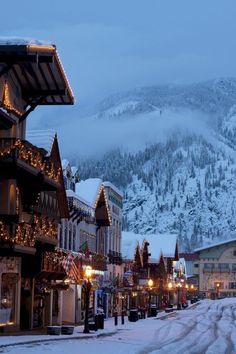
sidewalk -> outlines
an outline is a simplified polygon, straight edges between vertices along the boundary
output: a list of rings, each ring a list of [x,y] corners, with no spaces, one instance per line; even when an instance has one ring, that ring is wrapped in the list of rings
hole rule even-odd
[[[16,334],[4,335],[0,335],[0,348],[3,348],[11,346],[15,346],[25,344],[34,344],[46,342],[57,341],[73,340],[84,339],[114,335],[114,334],[123,329],[127,329],[135,327],[137,322],[129,322],[127,317],[125,317],[125,323],[123,326],[121,323],[121,318],[119,315],[118,320],[118,324],[116,327],[114,323],[114,318],[109,318],[104,321],[104,329],[100,329],[96,331],[92,331],[88,334],[83,333],[84,326],[75,326],[73,335],[50,335],[46,334],[46,329],[42,329],[35,334],[34,331],[26,332],[20,332]],[[163,311],[159,312],[156,317],[149,317],[145,319],[139,319],[138,321],[149,321],[161,319],[164,319],[175,314],[179,312],[179,311],[175,310],[171,313],[166,313]],[[191,306],[187,309],[189,309],[193,306]],[[180,310],[185,311],[187,310]]]

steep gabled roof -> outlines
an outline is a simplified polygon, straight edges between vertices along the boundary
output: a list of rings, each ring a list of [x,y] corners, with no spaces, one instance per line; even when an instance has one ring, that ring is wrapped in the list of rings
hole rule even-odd
[[[52,149],[55,137],[56,137],[56,132],[53,130],[30,130],[26,131],[26,140],[27,140],[32,144],[40,148],[42,148],[47,152],[47,156],[50,156],[51,154]]]
[[[95,207],[95,205],[100,189],[102,185],[102,180],[99,178],[90,178],[90,179],[79,181],[81,182],[76,183],[76,194],[80,196],[82,198],[86,200],[92,205]]]
[[[25,102],[30,105],[33,103],[37,105],[59,105],[74,104],[74,99],[73,94],[55,45],[50,43],[34,40],[27,38],[0,37],[0,72],[5,72],[16,78],[20,85]]]
[[[96,220],[98,226],[111,226],[111,217],[108,203],[104,187],[101,179],[97,178],[90,178],[90,179],[80,181],[80,182],[76,183],[76,194],[83,199],[88,201],[92,206],[95,210]]]

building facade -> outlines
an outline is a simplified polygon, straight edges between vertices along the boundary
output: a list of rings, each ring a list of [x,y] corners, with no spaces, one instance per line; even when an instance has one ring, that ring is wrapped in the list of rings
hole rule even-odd
[[[121,191],[115,186],[109,182],[103,182],[109,206],[111,217],[112,222],[110,227],[108,227],[108,233],[106,249],[107,255],[107,270],[104,275],[104,284],[105,294],[107,305],[106,307],[107,311],[106,316],[112,316],[115,310],[120,314],[122,310],[123,288],[123,274],[122,255],[121,251],[122,241],[122,219],[123,195]]]
[[[179,259],[178,248],[177,235],[173,234],[147,235],[140,235],[129,232],[123,232],[123,246],[122,251],[125,269],[124,278],[126,281],[126,302],[128,308],[137,307],[150,308],[151,305],[161,308],[165,307],[170,302],[177,302],[177,295],[176,285],[180,280],[181,273],[175,275],[176,265]],[[147,281],[152,280],[152,285],[150,288]],[[172,287],[167,287],[169,283]]]
[[[232,239],[224,242],[213,244],[209,246],[197,249],[195,251],[199,256],[199,260],[195,262],[197,266],[199,278],[199,291],[204,294],[208,297],[212,298],[216,298],[222,296],[236,296],[236,239]]]
[[[103,306],[103,298],[100,302],[100,296],[99,288],[102,286],[104,273],[107,261],[106,252],[107,236],[108,234],[107,229],[111,221],[109,210],[104,188],[99,179],[91,179],[86,181],[78,182],[78,172],[75,167],[71,167],[68,161],[62,160],[64,181],[67,189],[66,191],[70,217],[62,220],[59,229],[59,247],[67,252],[72,252],[79,262],[79,266],[81,269],[81,278],[76,282],[71,280],[68,291],[62,293],[62,309],[61,322],[66,323],[81,323],[84,321],[85,307],[85,296],[83,284],[83,269],[87,264],[93,267],[93,287],[90,300],[91,311],[95,314],[99,305]]]
[[[52,283],[57,279],[62,279],[66,276],[60,264],[61,254],[54,250],[57,243],[57,227],[61,217],[67,215],[68,211],[65,196],[59,150],[56,136],[54,136],[50,149],[38,146],[32,141],[27,140],[26,133],[26,120],[29,114],[39,105],[50,105],[73,104],[74,100],[71,90],[55,46],[26,40],[17,40],[15,43],[12,39],[0,44],[0,258],[0,324],[2,332],[12,329],[27,329],[44,326],[52,323],[53,311],[53,292]]]

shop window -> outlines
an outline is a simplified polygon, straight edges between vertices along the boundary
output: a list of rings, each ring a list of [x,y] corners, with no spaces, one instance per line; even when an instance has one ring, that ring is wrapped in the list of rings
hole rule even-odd
[[[16,312],[16,303],[17,287],[17,283],[19,278],[19,274],[13,273],[4,273],[2,274],[1,285],[1,294],[0,315],[0,323],[3,324],[10,324],[15,322]]]

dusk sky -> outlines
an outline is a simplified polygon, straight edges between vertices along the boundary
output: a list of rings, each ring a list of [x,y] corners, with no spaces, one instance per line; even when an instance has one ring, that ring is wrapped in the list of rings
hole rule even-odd
[[[217,77],[236,77],[236,49],[235,45],[236,23],[235,19],[236,9],[236,0],[230,0],[118,0],[41,0],[37,2],[30,0],[14,1],[6,1],[1,4],[2,17],[0,26],[1,30],[1,36],[26,37],[46,40],[56,44],[76,99],[75,107],[59,108],[62,113],[75,112],[86,106],[91,106],[109,94],[141,86],[156,85],[163,83],[182,83],[195,82]],[[58,112],[58,108],[49,107],[36,109],[32,116],[40,117]]]

